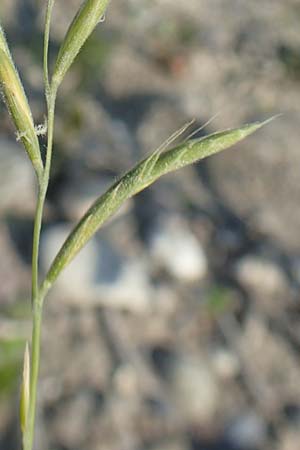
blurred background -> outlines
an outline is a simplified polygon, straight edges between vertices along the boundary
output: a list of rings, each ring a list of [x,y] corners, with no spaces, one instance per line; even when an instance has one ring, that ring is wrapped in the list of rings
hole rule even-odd
[[[36,450],[299,450],[300,435],[300,338],[299,315],[300,255],[300,5],[299,0],[153,0],[112,0],[106,19],[94,32],[63,84],[58,96],[53,167],[43,229],[41,266],[44,273],[66,235],[93,200],[136,161],[148,154],[184,123],[195,117],[199,127],[218,114],[200,133],[204,134],[283,113],[281,117],[233,149],[166,177],[133,199],[99,232],[61,278],[45,304],[42,359],[38,406]],[[4,107],[0,109],[0,449],[11,450],[19,448],[18,399],[24,340],[30,336],[30,265],[35,194],[34,177],[23,150],[14,139],[14,131]],[[43,24],[46,0],[1,0],[0,17],[31,103],[36,123],[44,123],[45,111],[41,65]],[[50,55],[52,62],[67,28],[81,0],[56,1],[53,20]]]

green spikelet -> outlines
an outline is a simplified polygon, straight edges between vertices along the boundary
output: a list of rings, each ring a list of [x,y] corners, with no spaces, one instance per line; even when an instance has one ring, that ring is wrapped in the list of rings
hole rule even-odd
[[[18,139],[22,141],[28,155],[38,176],[42,174],[43,166],[38,139],[35,130],[31,112],[20,78],[14,64],[1,26],[0,27],[0,85],[4,101],[15,125]]]
[[[72,22],[68,30],[64,40],[60,48],[57,59],[52,80],[55,87],[58,87],[82,47],[96,26],[104,16],[109,2],[109,0],[85,0]]]

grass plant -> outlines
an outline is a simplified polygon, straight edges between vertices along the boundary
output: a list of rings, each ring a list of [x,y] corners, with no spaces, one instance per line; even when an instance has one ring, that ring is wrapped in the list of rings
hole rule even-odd
[[[45,96],[47,115],[47,143],[46,156],[42,159],[39,138],[39,128],[35,126],[29,104],[2,28],[0,26],[0,84],[3,98],[16,128],[17,138],[22,142],[36,173],[37,199],[33,235],[32,262],[32,288],[31,292],[32,312],[32,337],[30,343],[26,343],[21,394],[20,410],[23,450],[33,450],[37,391],[40,357],[40,342],[43,304],[47,294],[62,271],[103,224],[128,199],[147,187],[163,175],[195,162],[230,147],[258,129],[268,121],[250,124],[240,128],[218,132],[202,138],[190,138],[175,146],[174,141],[181,136],[189,127],[190,123],[184,126],[144,160],[138,163],[109,188],[105,193],[98,198],[74,228],[60,249],[44,279],[40,281],[39,270],[39,246],[44,205],[49,182],[52,157],[56,97],[60,85],[82,47],[99,22],[102,22],[110,0],[85,0],[73,20],[60,47],[51,77],[48,68],[48,52],[51,17],[55,0],[48,0],[46,4],[43,65]]]

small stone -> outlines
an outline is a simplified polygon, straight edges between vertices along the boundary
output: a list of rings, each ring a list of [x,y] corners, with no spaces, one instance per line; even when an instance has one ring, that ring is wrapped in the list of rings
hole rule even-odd
[[[225,380],[231,379],[237,376],[240,370],[240,366],[238,358],[231,352],[229,350],[219,348],[212,356],[212,364],[215,371],[217,375],[221,378]]]
[[[157,264],[164,268],[175,278],[183,282],[192,282],[203,278],[207,272],[207,260],[203,248],[193,233],[189,229],[187,225],[182,219],[173,217],[165,220],[153,233],[150,244],[150,253]]]
[[[247,412],[249,413],[242,414],[233,421],[229,426],[226,432],[226,437],[229,442],[233,448],[243,449],[256,448],[261,448],[265,441],[267,436],[267,427],[263,419],[253,412]]]
[[[181,358],[173,364],[170,373],[171,385],[174,390],[174,394],[178,405],[178,409],[185,418],[194,423],[207,424],[212,420],[217,410],[220,399],[220,393],[218,388],[217,381],[210,366],[208,361],[194,358]]]
[[[239,281],[247,287],[266,290],[271,293],[276,291],[282,288],[286,283],[285,277],[280,268],[270,261],[254,256],[246,256],[240,260],[236,269],[236,273]]]

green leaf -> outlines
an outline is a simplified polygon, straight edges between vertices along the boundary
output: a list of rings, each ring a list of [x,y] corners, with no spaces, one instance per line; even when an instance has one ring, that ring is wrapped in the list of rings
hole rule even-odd
[[[82,47],[96,26],[103,18],[109,2],[109,0],[85,0],[76,15],[68,30],[64,40],[60,48],[55,67],[52,82],[56,89],[62,81],[65,75]]]
[[[148,186],[163,175],[178,169],[221,151],[231,146],[240,141],[260,128],[272,119],[263,122],[250,124],[240,128],[215,133],[199,139],[192,139],[166,151],[164,146],[162,146],[147,158],[139,163],[116,182],[101,196],[93,204],[70,234],[62,246],[50,268],[42,288],[47,291],[51,286],[64,268],[68,265],[87,242],[111,215],[118,210],[122,203]]]

